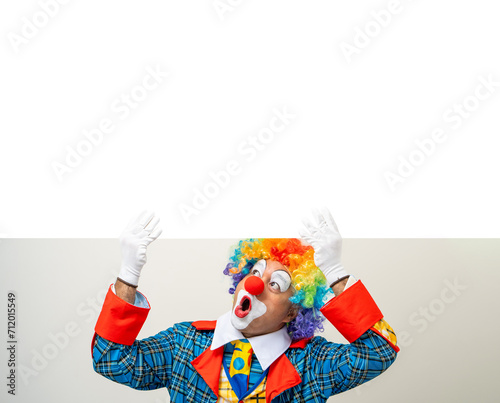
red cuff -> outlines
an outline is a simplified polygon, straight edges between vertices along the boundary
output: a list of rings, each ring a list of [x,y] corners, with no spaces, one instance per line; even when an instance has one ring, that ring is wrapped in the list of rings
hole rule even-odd
[[[358,281],[337,296],[332,299],[324,306],[320,310],[323,314],[350,343],[357,339],[384,316],[365,287],[359,279]]]
[[[134,342],[146,319],[149,312],[150,308],[141,308],[128,303],[114,294],[110,286],[98,319],[95,328],[95,332],[102,337],[113,342],[125,345],[132,345]]]

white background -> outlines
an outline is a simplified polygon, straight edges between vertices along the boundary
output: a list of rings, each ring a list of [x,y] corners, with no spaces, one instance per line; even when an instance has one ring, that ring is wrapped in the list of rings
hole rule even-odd
[[[0,171],[3,194],[0,200],[0,237],[116,237],[129,219],[147,207],[161,216],[165,238],[236,238],[254,236],[296,236],[300,219],[314,206],[328,205],[344,237],[499,237],[500,231],[498,172],[500,86],[493,86],[483,101],[472,99],[482,79],[500,83],[498,1],[319,1],[264,0],[228,1],[69,1],[45,11],[50,0],[23,1],[0,4],[0,22],[4,35],[0,47],[0,135]],[[102,119],[109,119],[115,127],[59,180],[52,165],[65,163],[68,154],[86,139],[82,131],[98,128]],[[415,141],[429,138],[435,129],[442,129],[445,139],[391,190],[385,176],[389,171],[398,175],[402,158],[408,159],[417,148]],[[286,109],[296,117],[250,157],[249,140],[268,127],[276,109]],[[196,192],[208,187],[213,190],[196,214],[184,219],[179,206],[192,205]],[[133,92],[145,98],[124,118],[111,105]],[[141,93],[137,86],[157,67],[169,74],[154,89]],[[241,167],[223,186],[214,187],[210,174],[222,171],[231,160]],[[467,118],[445,121],[446,110],[465,102],[472,110]],[[346,55],[341,46],[356,46],[356,52]],[[214,4],[234,4],[218,12]]]

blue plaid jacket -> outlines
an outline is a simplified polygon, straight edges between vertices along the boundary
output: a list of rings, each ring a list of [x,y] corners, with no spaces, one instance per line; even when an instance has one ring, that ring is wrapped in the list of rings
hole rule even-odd
[[[172,402],[217,402],[216,387],[219,379],[220,367],[218,359],[222,360],[222,348],[213,351],[209,348],[212,342],[214,326],[197,326],[196,322],[183,322],[144,340],[135,340],[131,346],[111,342],[96,334],[93,344],[93,363],[95,371],[109,379],[136,389],[145,390],[167,387]],[[395,360],[397,354],[385,339],[371,330],[368,330],[357,339],[349,344],[336,344],[318,336],[306,341],[295,343],[270,367],[266,392],[268,401],[275,403],[304,402],[324,402],[331,396],[350,389],[372,379],[386,370]]]

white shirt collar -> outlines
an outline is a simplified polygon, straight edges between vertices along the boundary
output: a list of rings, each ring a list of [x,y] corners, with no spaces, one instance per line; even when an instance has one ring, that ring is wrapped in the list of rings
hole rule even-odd
[[[272,333],[253,337],[246,338],[252,346],[253,350],[256,355],[263,370],[265,370],[279,357],[288,349],[291,344],[291,339],[287,332],[286,325],[284,327]],[[231,310],[217,319],[216,326],[211,346],[212,351],[234,340],[245,339],[242,333],[233,326],[230,320]]]

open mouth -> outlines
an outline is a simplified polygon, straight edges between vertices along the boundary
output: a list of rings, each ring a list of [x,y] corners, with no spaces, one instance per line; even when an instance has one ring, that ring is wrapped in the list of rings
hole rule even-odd
[[[248,315],[251,309],[251,300],[248,296],[244,296],[240,302],[240,304],[236,307],[234,312],[237,317],[239,318],[243,318]]]

